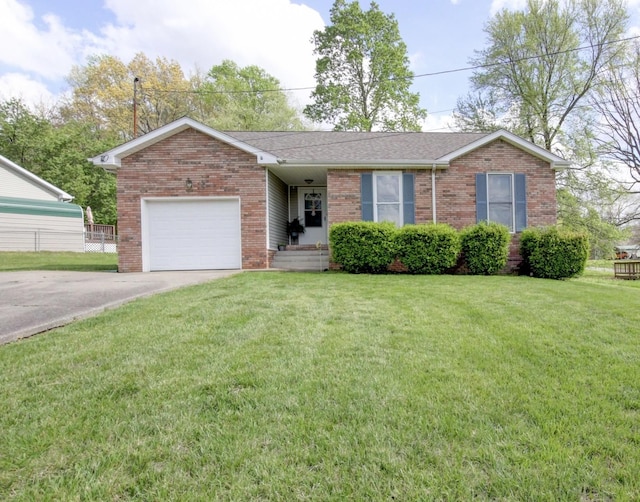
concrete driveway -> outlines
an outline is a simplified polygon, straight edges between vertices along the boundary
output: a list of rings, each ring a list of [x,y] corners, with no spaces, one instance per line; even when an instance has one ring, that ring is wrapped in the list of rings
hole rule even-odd
[[[42,271],[4,272],[0,273],[0,344],[2,344],[49,330],[69,323],[75,320],[95,315],[107,309],[116,307],[134,299],[231,275],[240,271],[196,271],[137,273]]]

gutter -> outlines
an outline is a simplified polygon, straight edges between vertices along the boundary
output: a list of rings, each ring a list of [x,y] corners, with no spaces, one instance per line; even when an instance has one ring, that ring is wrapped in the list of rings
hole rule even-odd
[[[279,159],[276,166],[290,168],[317,167],[321,167],[335,169],[352,169],[369,168],[392,169],[405,169],[409,168],[418,169],[434,169],[436,168],[445,169],[449,167],[449,162],[424,160],[373,160],[353,162],[348,160],[338,161],[306,160],[295,160]]]

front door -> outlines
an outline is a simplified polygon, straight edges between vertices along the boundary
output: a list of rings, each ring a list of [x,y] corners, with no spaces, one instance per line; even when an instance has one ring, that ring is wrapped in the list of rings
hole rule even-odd
[[[327,227],[326,204],[326,189],[301,189],[299,192],[299,212],[301,222],[305,228],[305,232],[299,236],[299,244],[316,244],[319,242],[323,244],[327,244]]]

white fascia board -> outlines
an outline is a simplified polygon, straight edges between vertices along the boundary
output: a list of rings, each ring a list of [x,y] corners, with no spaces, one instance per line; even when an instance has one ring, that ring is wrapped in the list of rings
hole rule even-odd
[[[187,117],[184,117],[168,124],[92,158],[88,159],[92,163],[114,173],[120,167],[122,158],[126,157],[146,148],[160,141],[185,130],[191,128],[248,153],[256,155],[257,162],[261,164],[277,164],[277,157],[236,139],[231,136],[216,130]]]
[[[435,168],[444,169],[449,167],[449,162],[440,160],[376,160],[356,162],[338,161],[321,161],[313,160],[309,161],[280,159],[278,165],[285,167],[299,168],[306,167],[323,167],[335,169],[351,169],[355,168],[359,169],[366,168],[399,169],[413,168],[420,169],[431,169]]]
[[[58,197],[59,201],[69,202],[75,198],[75,197],[37,176],[26,169],[16,164],[0,154],[0,161],[4,166],[35,183],[44,189],[51,192]]]
[[[572,163],[558,156],[539,146],[505,130],[498,130],[479,139],[438,159],[440,161],[449,162],[498,139],[501,139],[514,146],[529,153],[534,156],[549,162],[552,169],[569,167]]]

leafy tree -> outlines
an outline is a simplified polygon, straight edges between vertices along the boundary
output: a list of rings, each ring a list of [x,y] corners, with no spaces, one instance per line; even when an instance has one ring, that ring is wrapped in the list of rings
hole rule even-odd
[[[518,128],[517,124],[509,124],[507,118],[499,113],[500,106],[494,92],[490,89],[482,93],[473,94],[469,93],[464,97],[458,99],[453,115],[455,127],[457,130],[465,132],[482,132],[489,133],[503,128],[515,132]]]
[[[559,225],[563,228],[577,232],[586,233],[589,238],[591,257],[596,259],[613,257],[615,245],[628,237],[629,233],[626,229],[622,228],[603,218],[596,205],[576,196],[569,189],[560,189],[557,194],[558,198]]]
[[[599,150],[603,156],[627,167],[632,177],[636,182],[640,182],[640,43],[634,43],[622,64],[610,65],[603,79],[603,84],[599,87],[590,104],[594,109],[598,111],[602,119],[598,127]]]
[[[525,11],[511,11],[504,9],[488,22],[485,30],[489,38],[489,47],[478,52],[471,62],[478,67],[471,79],[474,90],[482,97],[475,102],[469,98],[458,103],[455,120],[459,128],[466,129],[478,122],[473,120],[474,115],[489,113],[527,139],[550,150],[565,140],[557,136],[570,133],[570,121],[579,105],[598,83],[598,78],[607,66],[617,61],[624,52],[625,44],[617,43],[624,33],[628,17],[624,0],[527,0]],[[587,112],[583,108],[579,113],[583,119]],[[489,110],[478,109],[489,103]]]
[[[42,117],[32,113],[25,103],[21,99],[12,98],[0,104],[0,154],[25,168],[29,169],[27,166],[33,163],[34,158],[37,154],[40,138],[44,135],[46,130],[50,127],[50,123]]]
[[[0,153],[21,166],[74,196],[74,203],[84,207],[91,205],[97,223],[115,224],[116,216],[115,177],[88,162],[87,158],[109,149],[116,144],[114,140],[108,141],[99,139],[89,125],[75,122],[57,123],[52,119],[31,111],[21,100],[11,99],[0,104]]]
[[[63,119],[92,125],[95,132],[105,136],[115,135],[122,141],[131,139],[134,135],[133,112],[134,90],[134,79],[138,79],[135,90],[138,116],[138,127],[137,134],[143,134],[190,113],[193,109],[193,83],[185,77],[179,64],[160,57],[153,62],[140,52],[127,65],[116,57],[106,55],[89,57],[86,66],[75,66],[67,79],[71,87],[71,98],[60,108]]]
[[[213,66],[198,89],[201,99],[198,112],[204,122],[215,128],[225,130],[299,130],[304,128],[296,109],[289,105],[287,96],[280,88],[280,82],[260,67],[253,65],[242,68],[232,61],[226,59],[219,65]]]
[[[595,125],[597,118],[587,105],[588,99],[599,87],[604,70],[620,62],[627,46],[619,41],[624,33],[628,17],[624,2],[619,0],[528,0],[523,11],[501,10],[485,27],[490,42],[487,48],[478,52],[471,63],[478,66],[471,79],[474,93],[460,99],[455,113],[456,127],[462,130],[490,132],[500,127],[504,127],[549,150],[554,150],[573,161],[575,168],[559,173],[557,180],[559,191],[558,219],[573,230],[589,230],[592,252],[605,254],[620,236],[619,221],[609,217],[612,211],[605,204],[612,204],[623,187],[606,178],[604,165],[595,148]]]
[[[305,107],[304,114],[313,121],[335,123],[335,130],[370,131],[374,129],[389,131],[420,130],[420,121],[426,117],[426,110],[419,107],[419,95],[409,90],[414,75],[409,69],[406,44],[401,40],[398,24],[393,14],[385,15],[375,2],[371,2],[369,11],[363,11],[357,1],[335,0],[330,14],[331,24],[321,31],[314,31],[315,54],[319,56],[316,62],[316,88],[312,93],[313,103]]]

